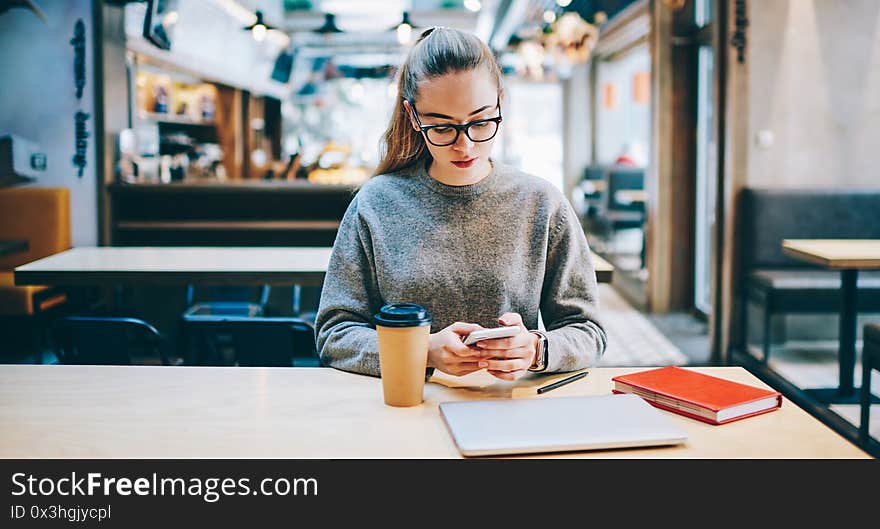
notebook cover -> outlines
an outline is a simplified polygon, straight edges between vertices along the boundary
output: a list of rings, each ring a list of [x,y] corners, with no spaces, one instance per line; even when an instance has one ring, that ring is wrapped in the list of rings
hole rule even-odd
[[[777,397],[777,406],[769,410],[781,407],[781,394],[776,391],[760,388],[673,366],[661,368],[614,377],[611,381],[619,381],[629,385],[717,412],[729,407],[747,403],[773,396]]]

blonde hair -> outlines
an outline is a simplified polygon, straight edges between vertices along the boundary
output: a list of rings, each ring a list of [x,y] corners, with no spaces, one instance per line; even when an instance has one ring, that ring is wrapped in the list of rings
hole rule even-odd
[[[453,72],[469,71],[481,67],[486,69],[494,79],[500,92],[502,85],[501,70],[491,50],[476,36],[453,28],[438,27],[425,30],[410,51],[397,75],[397,99],[389,125],[380,142],[380,160],[374,175],[390,173],[425,161],[431,156],[420,131],[414,129],[403,102],[407,100],[412,105],[418,101],[418,89],[421,82]]]

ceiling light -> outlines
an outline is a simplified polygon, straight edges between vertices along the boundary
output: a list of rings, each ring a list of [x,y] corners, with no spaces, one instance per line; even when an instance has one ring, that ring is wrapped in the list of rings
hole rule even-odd
[[[548,24],[552,24],[556,19],[556,15],[554,11],[550,10],[546,10],[543,14],[543,20]]]
[[[398,41],[401,45],[405,45],[409,43],[411,39],[412,30],[414,26],[410,21],[409,16],[409,12],[405,11],[402,14],[402,19],[400,23],[390,29],[396,31]]]
[[[557,5],[561,7],[566,7],[571,4],[571,0],[556,0]]]
[[[251,31],[254,39],[259,42],[264,40],[269,29],[275,29],[264,22],[262,11],[258,10],[254,13],[256,18],[253,23],[243,28],[245,30]]]
[[[482,6],[480,0],[464,0],[463,4],[466,9],[472,12],[479,12]]]
[[[341,33],[344,31],[336,26],[335,21],[335,15],[331,13],[325,13],[324,18],[324,24],[320,27],[312,31],[323,34]]]

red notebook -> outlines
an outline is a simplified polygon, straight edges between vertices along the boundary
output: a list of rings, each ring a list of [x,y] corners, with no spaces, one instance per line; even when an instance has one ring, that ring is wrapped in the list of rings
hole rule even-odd
[[[613,393],[632,393],[641,397],[654,406],[712,424],[721,424],[772,411],[781,407],[782,399],[780,392],[760,388],[673,366],[622,375],[613,378]]]

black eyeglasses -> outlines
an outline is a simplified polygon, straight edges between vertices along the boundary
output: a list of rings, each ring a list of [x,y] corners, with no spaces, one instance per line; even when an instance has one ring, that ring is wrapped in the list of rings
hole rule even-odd
[[[414,104],[410,102],[417,124],[428,142],[436,146],[448,146],[456,143],[462,130],[472,142],[483,142],[491,140],[497,133],[500,124],[502,120],[500,102],[500,97],[496,103],[499,113],[499,117],[477,120],[460,125],[452,124],[422,125]]]

